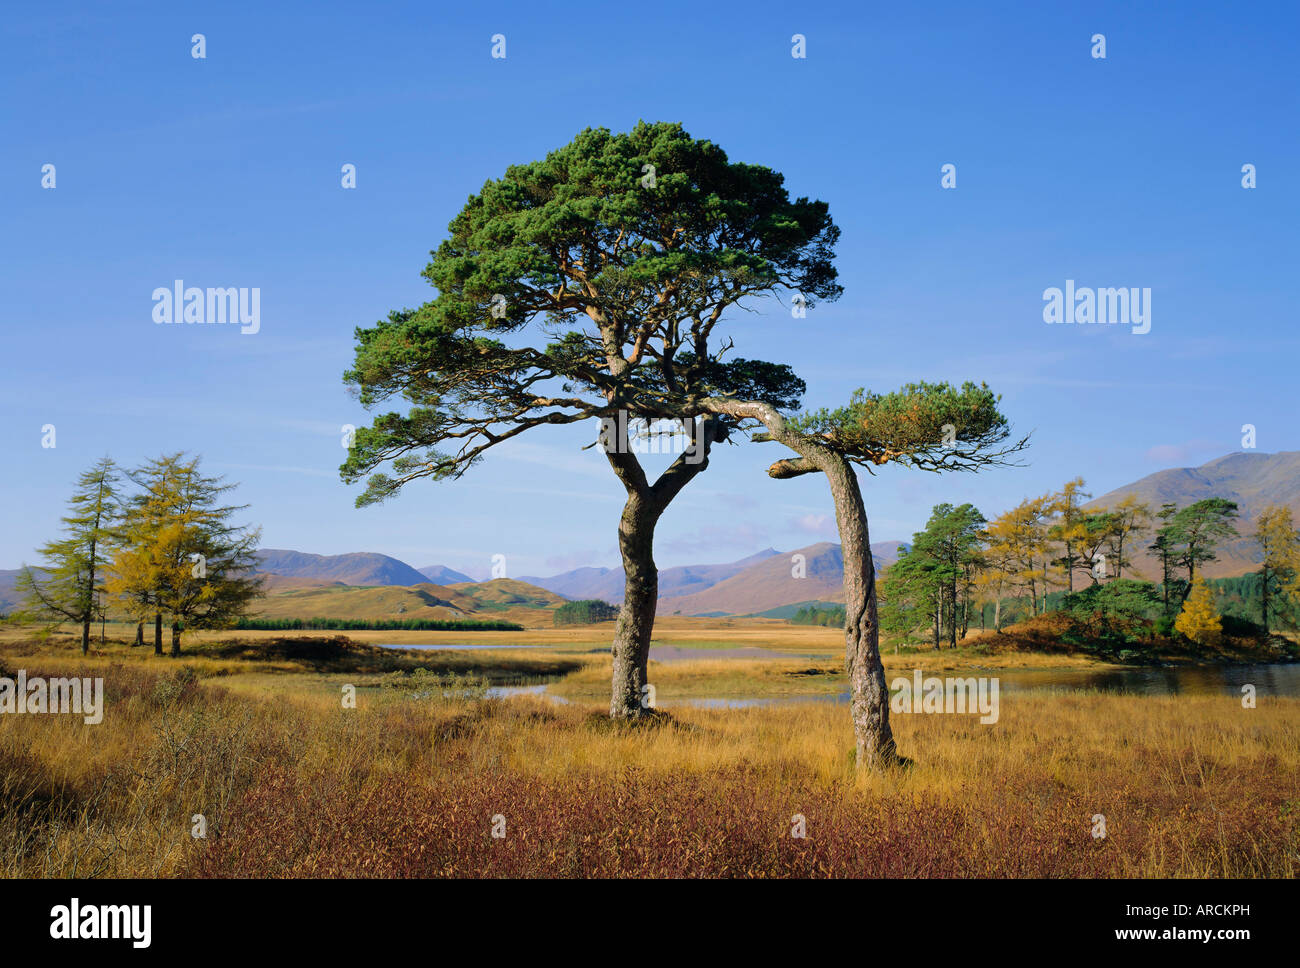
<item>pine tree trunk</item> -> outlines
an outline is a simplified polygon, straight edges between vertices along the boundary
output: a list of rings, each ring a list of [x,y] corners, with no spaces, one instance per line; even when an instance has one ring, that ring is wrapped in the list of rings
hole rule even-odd
[[[610,715],[616,719],[632,719],[653,714],[653,707],[643,701],[651,637],[657,608],[658,576],[653,557],[653,539],[658,520],[673,499],[696,475],[707,469],[711,444],[725,438],[720,421],[702,417],[694,432],[703,453],[692,451],[681,454],[651,486],[628,442],[625,424],[618,432],[617,447],[606,447],[606,456],[628,495],[619,526],[620,551],[625,571],[625,595],[616,624],[612,652],[612,681]]]
[[[179,657],[181,653],[180,646],[180,625],[178,621],[173,621],[171,628],[171,657]]]
[[[154,654],[159,656],[163,655],[163,646],[162,617],[161,612],[155,613],[154,634]]]
[[[657,607],[658,577],[653,555],[653,537],[659,514],[646,496],[633,493],[628,497],[619,526],[620,549],[625,575],[624,600],[616,623],[613,647],[613,670],[610,716],[619,719],[635,718],[647,713],[650,707],[643,702],[643,689],[647,684],[648,655]]]
[[[86,593],[85,610],[83,616],[81,648],[83,656],[88,655],[91,625],[93,618],[95,595],[95,586],[97,547],[97,537],[101,521],[101,513],[98,509],[95,516],[94,531],[90,542],[89,565]],[[99,484],[97,508],[102,508],[104,487],[104,480],[101,476]]]
[[[135,639],[132,647],[142,647],[144,643],[143,622],[142,620],[138,621]]]
[[[835,505],[844,569],[846,666],[850,684],[850,706],[855,735],[858,768],[878,768],[901,763],[889,723],[889,695],[879,651],[879,628],[874,567],[870,549],[868,521],[856,474],[851,463],[842,455],[811,437],[788,429],[782,416],[768,405],[754,402],[738,403],[714,398],[708,402],[713,412],[760,420],[768,429],[770,437],[800,454],[802,459],[777,461],[767,470],[770,477],[783,479],[820,471],[827,478]]]
[[[834,500],[844,566],[846,666],[850,685],[850,702],[856,742],[858,766],[876,768],[896,764],[899,760],[889,721],[889,693],[879,652],[879,627],[874,563],[871,555],[867,515],[856,475],[848,461],[837,457],[827,460],[825,470]]]

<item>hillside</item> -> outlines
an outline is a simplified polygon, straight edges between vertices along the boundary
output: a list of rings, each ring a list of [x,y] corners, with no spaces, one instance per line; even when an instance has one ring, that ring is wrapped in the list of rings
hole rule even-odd
[[[504,620],[533,626],[550,624],[550,611],[565,600],[547,591],[515,580],[497,579],[489,582],[439,586],[427,582],[408,586],[351,586],[337,583],[326,586],[272,588],[271,594],[254,605],[250,615],[266,618],[312,618],[461,620],[469,618]]]
[[[18,604],[19,597],[16,588],[16,578],[22,569],[0,569],[0,614],[6,614]]]
[[[1291,507],[1296,519],[1300,522],[1300,451],[1273,454],[1241,452],[1227,455],[1194,468],[1178,468],[1159,471],[1130,484],[1112,490],[1088,503],[1087,508],[1107,507],[1132,493],[1157,511],[1162,503],[1171,502],[1181,507],[1209,497],[1223,497],[1238,503],[1241,517],[1236,526],[1243,537],[1218,547],[1218,560],[1208,563],[1202,570],[1206,577],[1226,577],[1238,575],[1257,569],[1260,557],[1254,541],[1255,520],[1262,509],[1272,503]],[[1134,561],[1137,569],[1145,578],[1159,580],[1159,565],[1146,553]]]
[[[822,542],[785,554],[771,555],[727,579],[696,593],[660,598],[660,615],[752,614],[808,601],[843,602],[843,564],[839,543]],[[878,569],[896,560],[899,542],[893,541],[872,545],[873,559]],[[795,553],[804,556],[804,576],[799,578],[793,577]]]
[[[395,585],[412,585],[428,582],[429,578],[400,560],[381,554],[364,552],[325,556],[283,549],[261,549],[256,553],[259,560],[259,571],[288,577],[318,579],[360,586]]]

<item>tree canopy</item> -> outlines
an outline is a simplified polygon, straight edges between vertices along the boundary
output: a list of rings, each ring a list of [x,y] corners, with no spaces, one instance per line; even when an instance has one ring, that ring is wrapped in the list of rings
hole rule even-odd
[[[715,344],[715,330],[728,308],[751,296],[794,291],[809,305],[839,296],[832,251],[839,234],[823,202],[789,198],[781,175],[764,166],[730,162],[718,145],[692,138],[677,124],[639,124],[628,134],[590,128],[542,160],[512,167],[469,198],[423,272],[438,296],[418,308],[395,311],[372,327],[356,329],[356,360],[344,377],[367,407],[401,395],[410,406],[406,413],[384,413],[359,431],[341,474],[352,482],[388,463],[392,472],[374,472],[357,504],[383,500],[412,479],[458,477],[489,448],[533,427],[629,412],[657,416],[680,416],[666,400],[722,390],[786,402],[803,388],[784,365],[721,358],[731,343]],[[542,339],[520,340],[522,331],[536,322]]]

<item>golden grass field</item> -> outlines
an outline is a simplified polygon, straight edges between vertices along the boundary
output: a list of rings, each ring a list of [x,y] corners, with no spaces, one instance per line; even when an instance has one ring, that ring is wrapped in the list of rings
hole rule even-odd
[[[461,633],[302,633],[224,633],[188,638],[178,661],[128,646],[127,629],[84,659],[66,635],[39,642],[28,629],[0,631],[0,674],[103,676],[109,711],[97,727],[70,716],[0,716],[0,872],[7,876],[1246,876],[1293,877],[1300,869],[1300,700],[1262,696],[1253,710],[1232,696],[1145,697],[1098,693],[1021,692],[1004,698],[998,723],[981,726],[976,716],[893,716],[899,747],[914,765],[883,775],[855,771],[847,707],[814,703],[727,710],[676,707],[642,725],[615,725],[604,716],[609,680],[608,630],[589,628],[474,634],[473,641],[530,642],[540,648],[426,653],[373,649],[359,642],[465,640]],[[782,695],[840,690],[840,631],[760,622],[668,619],[656,629],[656,642],[687,648],[706,644],[800,652],[816,659],[713,659],[652,664],[660,695]],[[1095,664],[1076,656],[978,652],[894,654],[885,650],[888,673]],[[529,697],[485,699],[481,684],[543,680],[572,704]],[[431,691],[398,676],[417,667],[459,678]],[[342,708],[342,686],[357,687],[356,709]],[[792,837],[795,814],[804,816],[807,838]],[[207,837],[192,837],[195,814],[205,817]],[[1093,837],[1095,815],[1105,816],[1106,837]],[[496,817],[506,836],[491,836]]]

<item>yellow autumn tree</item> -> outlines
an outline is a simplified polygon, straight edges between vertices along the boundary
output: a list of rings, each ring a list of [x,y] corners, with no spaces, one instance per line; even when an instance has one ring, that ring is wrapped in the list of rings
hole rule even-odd
[[[1055,561],[1049,531],[1054,505],[1059,495],[1052,494],[1025,500],[986,525],[980,570],[975,580],[979,593],[995,604],[994,627],[1001,629],[1001,606],[1004,594],[1025,597],[1029,617],[1046,612],[1046,598],[1052,587],[1062,585],[1062,573]]]
[[[1109,556],[1114,577],[1121,578],[1126,567],[1132,569],[1132,562],[1125,549],[1126,543],[1131,550],[1138,537],[1150,529],[1154,520],[1154,516],[1150,506],[1139,500],[1135,494],[1129,494],[1108,510],[1110,526],[1107,538]],[[1142,575],[1133,568],[1135,578],[1142,579]]]
[[[1083,490],[1086,481],[1080,477],[1067,482],[1059,493],[1044,497],[1046,514],[1055,516],[1047,531],[1047,538],[1060,546],[1062,554],[1051,562],[1064,576],[1068,590],[1073,591],[1074,572],[1079,569],[1090,570],[1093,566],[1091,553],[1081,551],[1089,542],[1088,514],[1081,508],[1082,502],[1092,496]]]
[[[1271,614],[1278,606],[1277,600],[1300,595],[1300,537],[1294,524],[1291,509],[1285,506],[1271,505],[1261,512],[1257,519],[1256,540],[1262,553],[1261,583],[1263,626],[1268,630]]]
[[[109,584],[110,593],[140,623],[151,611],[155,618],[155,652],[161,654],[162,615],[170,616],[172,633],[171,656],[179,656],[182,630],[230,627],[262,591],[255,573],[255,552],[260,535],[259,529],[231,525],[230,518],[246,506],[221,506],[218,499],[235,486],[199,473],[199,460],[177,452],[148,462],[131,476],[142,490],[129,507],[122,546],[114,561],[114,575]]]
[[[1217,644],[1222,632],[1222,624],[1219,616],[1215,609],[1211,591],[1203,577],[1195,580],[1180,613],[1175,621],[1175,629],[1183,636],[1202,646]]]

